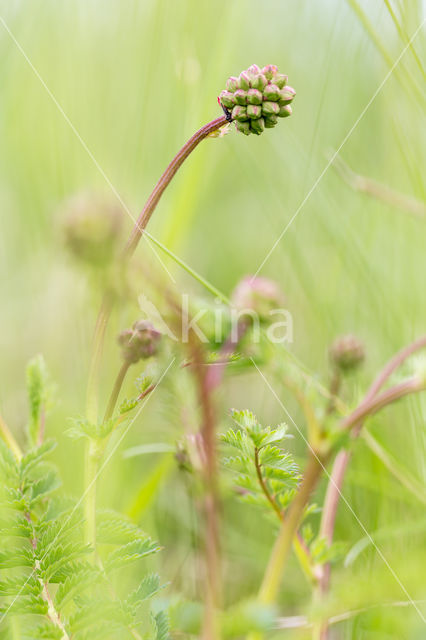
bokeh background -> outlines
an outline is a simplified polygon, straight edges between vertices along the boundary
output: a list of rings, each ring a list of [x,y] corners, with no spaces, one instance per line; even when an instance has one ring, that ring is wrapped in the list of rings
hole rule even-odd
[[[424,17],[425,5],[420,1],[290,0],[215,0],[72,0],[0,0],[0,354],[0,409],[22,442],[26,421],[25,364],[36,353],[43,353],[57,387],[58,401],[50,416],[49,430],[60,441],[55,455],[68,493],[78,496],[83,491],[82,446],[67,437],[68,417],[83,415],[91,339],[102,288],[67,255],[61,233],[61,208],[64,200],[81,191],[99,191],[114,202],[113,186],[135,217],[170,158],[199,126],[220,114],[216,98],[228,78],[251,64],[277,64],[297,92],[292,116],[258,138],[232,134],[204,142],[180,171],[153,217],[150,232],[228,295],[242,275],[254,273],[303,201],[300,211],[260,272],[279,281],[294,319],[293,353],[326,382],[329,377],[327,347],[337,334],[353,331],[365,341],[368,359],[353,392],[357,394],[392,353],[425,331],[426,226],[422,217],[351,188],[331,165],[318,182],[332,152],[338,149]],[[143,412],[102,475],[100,504],[129,513],[165,546],[158,566],[162,576],[190,598],[195,596],[197,518],[187,484],[169,452],[123,458],[129,446],[175,442],[183,433],[181,410],[191,396],[189,382],[175,374]],[[426,44],[423,27],[352,132],[338,154],[354,171],[424,203],[426,146],[424,76]],[[360,440],[343,493],[425,616],[425,503],[393,478],[380,460]],[[373,548],[348,508],[339,506],[337,537],[351,548],[360,542],[362,550],[350,566],[337,565],[333,586],[335,614],[380,603],[406,601],[407,596]],[[222,535],[226,560],[226,601],[230,603],[256,592],[273,538],[270,525],[229,495],[225,499]],[[371,429],[386,451],[425,488],[425,401],[417,396],[376,418]],[[335,627],[336,638],[424,638],[426,627],[412,606],[376,606]],[[282,409],[260,377],[253,372],[227,382],[223,398],[222,428],[227,427],[226,407],[251,407],[266,424],[285,420]],[[103,370],[104,400],[120,361],[114,335],[137,318],[137,295],[114,314]],[[293,560],[281,593],[280,615],[307,614],[311,592]],[[146,243],[137,250],[134,291],[142,293],[156,281],[171,283]],[[170,259],[162,256],[180,292],[209,295]],[[274,388],[303,430],[302,416],[278,381]],[[296,432],[292,448],[303,464],[304,446]],[[279,637],[305,637],[290,629]],[[123,213],[124,226],[130,230],[131,218]]]

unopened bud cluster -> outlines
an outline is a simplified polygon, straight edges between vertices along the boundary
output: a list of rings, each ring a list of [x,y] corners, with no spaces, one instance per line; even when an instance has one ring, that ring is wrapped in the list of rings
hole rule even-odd
[[[333,364],[343,372],[355,369],[362,363],[365,357],[365,351],[363,343],[355,336],[351,334],[338,337],[333,343],[330,348],[330,357]]]
[[[123,360],[130,364],[135,363],[142,359],[146,359],[156,354],[158,350],[159,342],[161,338],[161,333],[157,331],[149,321],[140,320],[134,323],[132,329],[126,329],[121,332],[118,337],[118,342],[121,347]]]
[[[246,135],[253,133],[259,135],[267,128],[273,128],[277,123],[279,118],[283,118],[291,115],[292,111],[290,104],[295,96],[295,90],[287,84],[288,79],[286,75],[279,73],[277,67],[273,65],[267,65],[261,69],[256,65],[252,65],[245,71],[241,72],[238,77],[231,76],[227,81],[225,90],[220,93],[219,98],[221,104],[230,114],[238,130]]]
[[[278,284],[274,281],[267,278],[256,276],[245,276],[237,285],[232,294],[231,300],[233,305],[239,310],[251,311],[256,313],[260,319],[264,319],[268,317],[270,311],[282,306],[285,302],[284,296]]]

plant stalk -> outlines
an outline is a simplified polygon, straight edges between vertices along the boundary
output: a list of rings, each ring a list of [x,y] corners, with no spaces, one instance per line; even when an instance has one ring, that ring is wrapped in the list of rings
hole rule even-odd
[[[3,418],[0,413],[0,436],[8,447],[9,447],[12,452],[17,460],[20,461],[23,455],[21,449],[18,444],[8,426]]]

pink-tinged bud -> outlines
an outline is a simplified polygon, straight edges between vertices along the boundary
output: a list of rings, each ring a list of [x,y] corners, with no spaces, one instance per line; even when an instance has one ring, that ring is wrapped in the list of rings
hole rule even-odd
[[[230,92],[235,92],[239,87],[238,82],[238,78],[233,76],[229,77],[226,83],[226,89]]]
[[[290,105],[284,105],[282,106],[281,106],[279,111],[278,116],[282,118],[290,116],[292,113],[292,109]]]
[[[237,130],[246,135],[250,135],[251,132],[250,127],[250,122],[248,121],[235,121],[235,125]]]
[[[238,84],[239,88],[245,90],[243,91],[247,91],[250,87],[250,78],[248,74],[245,71],[241,72],[238,80]]]
[[[268,84],[265,88],[263,92],[264,98],[265,100],[276,101],[280,98],[280,91],[277,85],[272,84]]]
[[[266,65],[262,70],[263,75],[270,81],[271,81],[274,75],[278,72],[278,68],[274,65]]]
[[[267,78],[262,74],[261,74],[254,76],[251,81],[251,84],[253,88],[257,89],[262,92],[268,83],[268,82]]]
[[[253,64],[247,69],[247,73],[254,76],[260,74],[261,72],[259,65]]]
[[[361,364],[365,357],[365,351],[363,343],[355,336],[351,334],[348,334],[337,338],[330,347],[330,358],[333,364],[344,373],[356,368]]]
[[[261,107],[258,105],[249,104],[247,107],[247,116],[251,119],[261,118],[262,112]]]
[[[219,94],[219,99],[222,105],[229,109],[232,109],[235,103],[234,98],[234,94],[228,91],[224,90]]]
[[[278,121],[278,116],[273,114],[266,117],[265,118],[265,128],[271,128],[275,127]]]
[[[281,106],[282,105],[289,104],[294,98],[296,94],[295,90],[291,87],[287,86],[280,90],[279,102]]]
[[[264,130],[265,128],[265,122],[264,118],[261,117],[256,119],[251,120],[250,126],[254,134],[260,135]]]
[[[278,115],[280,108],[277,102],[267,101],[262,104],[262,114],[266,116],[274,115]]]
[[[121,347],[123,360],[130,364],[135,363],[142,359],[146,359],[156,354],[158,350],[161,333],[157,331],[149,321],[144,320],[140,320],[134,323],[132,329],[126,329],[121,332],[118,337],[118,342]]]
[[[266,319],[272,309],[282,307],[285,303],[285,298],[278,284],[274,281],[267,278],[246,276],[238,284],[232,293],[231,300],[234,306],[240,310],[255,311],[261,319]]]
[[[263,100],[263,98],[262,94],[259,90],[252,88],[247,93],[247,102],[250,104],[258,105],[262,104]]]
[[[238,89],[234,94],[234,99],[236,104],[240,105],[244,105],[243,106],[247,104],[247,92],[241,89]]]
[[[287,84],[288,80],[288,76],[280,73],[275,73],[272,79],[272,83],[276,85],[280,89],[281,89]]]
[[[233,108],[232,113],[232,118],[233,120],[244,121],[248,120],[247,110],[246,107],[240,106],[241,105],[237,105]]]

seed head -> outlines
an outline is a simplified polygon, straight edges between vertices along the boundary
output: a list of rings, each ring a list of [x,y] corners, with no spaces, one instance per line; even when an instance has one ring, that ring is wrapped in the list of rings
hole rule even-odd
[[[161,333],[157,331],[149,321],[142,320],[135,322],[132,328],[121,331],[118,337],[118,342],[121,347],[123,360],[130,364],[135,363],[142,359],[146,359],[156,354],[158,350]]]
[[[283,305],[285,301],[284,296],[277,282],[263,277],[259,277],[245,276],[237,285],[233,292],[231,299],[234,306],[240,310],[254,311],[258,314],[260,318],[265,318],[273,308],[277,308]]]
[[[235,123],[237,130],[247,135],[251,133],[258,135],[263,132],[265,128],[273,128],[280,118],[288,117],[292,112],[289,106],[295,95],[295,90],[287,85],[288,77],[278,72],[277,66],[268,65],[261,69],[256,65],[252,65],[246,70],[241,72],[238,77],[232,76],[227,80],[226,88],[219,96],[220,105],[230,112]],[[247,111],[243,112],[235,107],[244,107],[248,104]]]
[[[96,193],[84,192],[71,197],[61,208],[60,213],[61,222],[65,243],[70,252],[82,262],[98,267],[105,267],[110,263],[118,251],[123,221],[123,211],[116,201]]]
[[[357,368],[363,361],[365,357],[365,351],[363,343],[355,336],[350,334],[337,337],[330,347],[330,358],[333,364],[344,373]]]

